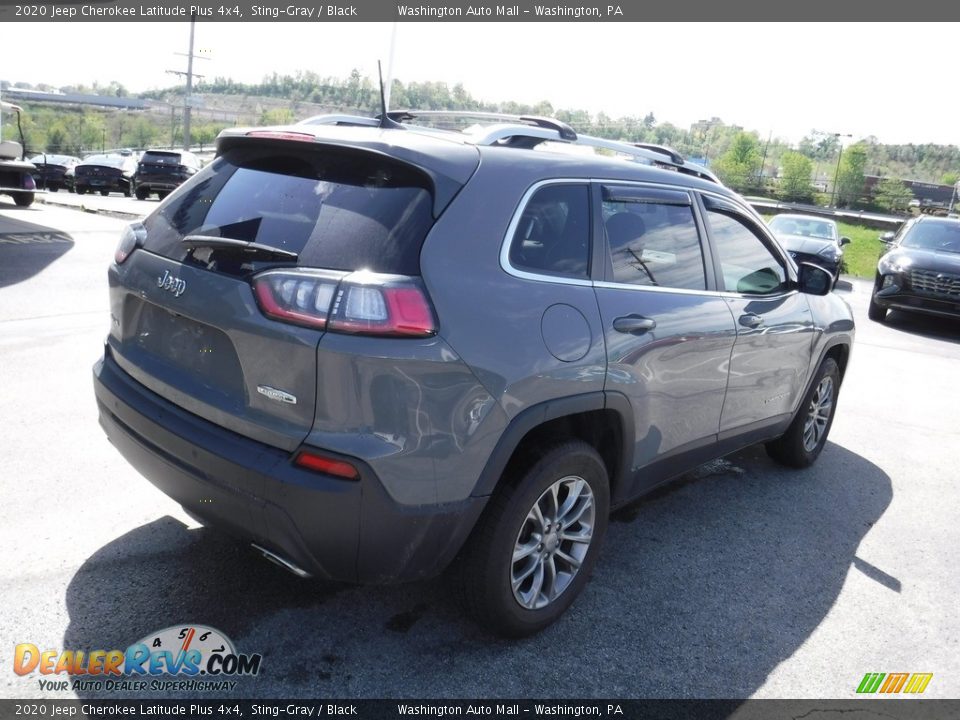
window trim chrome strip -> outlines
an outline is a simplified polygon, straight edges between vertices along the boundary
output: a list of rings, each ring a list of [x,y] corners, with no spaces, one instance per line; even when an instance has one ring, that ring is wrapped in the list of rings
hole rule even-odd
[[[743,204],[721,193],[667,183],[642,181],[576,177],[553,178],[536,182],[525,191],[509,224],[502,242],[499,257],[501,269],[509,275],[524,280],[598,289],[648,291],[736,299],[774,299],[799,294],[796,288],[774,294],[764,295],[745,294],[729,291],[684,289],[610,282],[579,279],[525,271],[512,266],[509,257],[512,240],[523,213],[533,194],[544,186],[563,184],[615,184],[647,187],[677,189],[688,193],[692,192],[709,193],[738,205]]]

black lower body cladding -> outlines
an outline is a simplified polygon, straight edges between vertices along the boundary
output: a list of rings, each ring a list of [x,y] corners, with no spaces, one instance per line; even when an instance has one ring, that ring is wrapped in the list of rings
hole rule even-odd
[[[395,504],[367,465],[350,458],[362,470],[359,481],[347,481],[301,469],[291,464],[289,453],[255,442],[180,410],[134,381],[108,355],[94,366],[94,382],[101,424],[110,440],[132,466],[198,520],[231,533],[273,553],[310,574],[330,580],[384,584],[438,575],[457,553],[482,511],[486,498],[470,499],[453,505],[406,507]]]

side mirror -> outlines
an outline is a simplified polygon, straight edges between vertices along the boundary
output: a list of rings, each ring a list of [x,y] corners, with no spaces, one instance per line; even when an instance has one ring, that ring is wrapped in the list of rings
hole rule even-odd
[[[849,244],[852,242],[850,238],[845,236],[844,236],[840,238],[840,245],[841,247]]]
[[[818,266],[811,263],[803,262],[799,264],[798,281],[798,286],[800,291],[807,294],[818,295],[826,295],[831,291],[834,279],[833,275],[826,270]]]
[[[880,235],[879,239],[881,243],[886,244],[890,244],[893,240],[895,236],[895,232],[889,231]]]

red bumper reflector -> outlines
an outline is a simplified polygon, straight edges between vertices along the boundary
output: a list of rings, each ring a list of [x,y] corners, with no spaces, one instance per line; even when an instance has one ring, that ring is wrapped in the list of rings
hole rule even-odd
[[[299,451],[293,463],[302,468],[331,475],[345,479],[356,480],[360,477],[359,471],[350,463],[305,451]]]

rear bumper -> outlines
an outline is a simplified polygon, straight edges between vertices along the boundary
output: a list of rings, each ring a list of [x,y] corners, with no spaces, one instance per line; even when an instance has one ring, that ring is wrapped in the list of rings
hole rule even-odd
[[[153,190],[173,190],[186,181],[187,177],[182,177],[167,175],[139,175],[134,177],[134,185],[138,188],[145,188]]]
[[[130,180],[122,177],[113,178],[107,177],[87,177],[76,178],[74,182],[75,187],[90,190],[100,190],[123,191],[130,187]]]
[[[385,583],[417,579],[438,574],[453,559],[481,513],[486,498],[470,499],[453,505],[405,507],[393,502],[368,466],[354,458],[349,458],[361,471],[360,481],[348,481],[294,467],[287,452],[245,438],[186,412],[143,387],[121,369],[108,354],[93,367],[100,422],[109,439],[134,468],[201,522],[227,531],[280,556],[314,576],[348,582]]]

